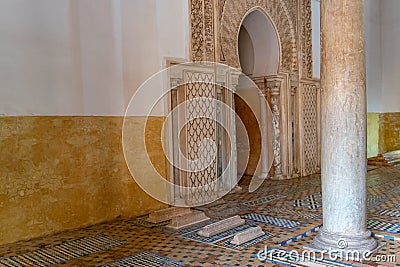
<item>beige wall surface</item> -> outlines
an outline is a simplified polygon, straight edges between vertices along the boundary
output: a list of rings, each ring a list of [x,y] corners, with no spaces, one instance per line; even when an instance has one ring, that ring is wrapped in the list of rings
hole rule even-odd
[[[142,215],[166,206],[145,194],[135,182],[127,168],[122,150],[122,117],[53,117],[37,116],[35,117],[0,117],[0,244],[41,236],[64,230],[77,228],[115,219],[119,216],[130,217]],[[166,163],[161,144],[161,130],[165,118],[151,117],[147,122],[146,137],[154,141],[148,143],[149,153],[154,165],[161,174],[166,175]],[[146,118],[132,117],[131,122],[141,125],[146,123]],[[140,132],[135,132],[135,128],[130,128],[132,136],[144,134]]]
[[[379,114],[377,113],[368,113],[367,116],[367,157],[369,158],[377,156],[379,152]]]
[[[131,176],[124,158],[121,140],[123,115],[132,96],[141,84],[164,67],[166,58],[187,59],[189,54],[189,22],[188,1],[174,0],[150,0],[142,1],[120,0],[1,0],[0,5],[0,208],[0,244],[26,239],[114,219],[119,216],[130,217],[141,215],[165,206],[142,191]],[[151,149],[150,158],[158,171],[165,174],[166,168],[165,158],[159,141],[164,118],[164,111],[161,104],[153,111],[148,133],[137,132],[134,126],[130,133],[139,136],[147,135]],[[164,81],[160,80],[145,93],[149,95],[160,95],[164,89]],[[132,119],[136,126],[145,122],[141,107],[136,107]]]
[[[380,114],[380,118],[379,123],[380,121],[379,136],[379,147],[380,153],[384,153],[393,151],[400,150],[400,113],[398,112],[396,113],[386,113]]]
[[[394,113],[368,113],[367,121],[368,125],[367,132],[367,150],[368,158],[377,156],[378,154],[382,154],[388,152],[400,150],[400,112]]]

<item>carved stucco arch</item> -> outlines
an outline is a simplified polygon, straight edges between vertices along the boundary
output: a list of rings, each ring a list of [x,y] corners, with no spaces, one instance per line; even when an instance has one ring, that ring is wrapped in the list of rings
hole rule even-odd
[[[269,17],[272,23],[276,28],[281,48],[281,58],[279,68],[280,72],[294,73],[298,68],[297,47],[296,41],[295,24],[290,17],[290,13],[285,3],[280,0],[230,0],[225,3],[221,19],[221,29],[220,33],[221,37],[221,52],[226,64],[236,68],[240,68],[239,54],[238,49],[238,37],[241,25],[245,17],[251,12],[260,8]]]

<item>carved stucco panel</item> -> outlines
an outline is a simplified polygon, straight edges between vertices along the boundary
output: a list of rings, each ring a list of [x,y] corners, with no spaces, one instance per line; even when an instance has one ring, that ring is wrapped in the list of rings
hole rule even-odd
[[[242,21],[248,12],[256,8],[263,10],[271,18],[277,29],[281,45],[281,64],[280,71],[289,72],[295,72],[298,68],[298,62],[296,38],[296,24],[293,20],[285,0],[232,0],[226,2],[223,12],[221,22],[220,36],[221,46],[221,60],[228,65],[238,68],[240,67],[238,52],[238,34]]]
[[[215,61],[214,52],[215,51],[214,46],[214,11],[213,0],[190,0],[191,36],[191,57],[193,61]]]
[[[302,0],[302,4],[301,17],[302,17],[301,24],[302,22],[301,29],[301,39],[302,45],[301,43],[302,49],[301,57],[302,63],[302,77],[311,79],[313,75],[312,70],[312,21],[311,4],[311,0]]]

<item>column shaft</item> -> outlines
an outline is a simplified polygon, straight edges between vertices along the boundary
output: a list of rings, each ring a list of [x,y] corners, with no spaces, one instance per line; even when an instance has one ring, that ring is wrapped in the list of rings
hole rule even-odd
[[[268,139],[267,120],[267,116],[268,110],[267,103],[265,97],[265,92],[261,92],[260,94],[260,98],[261,120],[261,173],[259,178],[263,179],[267,178],[269,173],[268,154]]]
[[[363,19],[363,0],[323,0],[321,4],[321,65],[322,108],[321,112],[322,142],[322,160],[321,165],[323,205],[323,229],[314,241],[314,245],[320,249],[337,249],[338,241],[345,241],[346,246],[340,245],[339,249],[362,251],[375,249],[376,244],[366,226],[366,80]]]

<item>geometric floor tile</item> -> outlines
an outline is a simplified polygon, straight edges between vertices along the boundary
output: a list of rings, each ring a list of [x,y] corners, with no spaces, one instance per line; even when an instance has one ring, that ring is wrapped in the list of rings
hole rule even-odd
[[[151,251],[146,251],[144,252],[136,253],[131,256],[123,258],[107,264],[100,266],[103,267],[126,267],[130,266],[135,267],[156,267],[160,266],[171,267],[177,267],[182,266],[182,262],[175,261],[164,256],[155,253]]]
[[[372,237],[382,238],[383,239],[387,239],[393,241],[400,241],[400,237],[396,237],[392,236],[382,235],[374,233],[372,233]]]
[[[400,186],[396,186],[398,187],[395,187],[388,191],[388,193],[395,194],[400,194]]]
[[[291,215],[307,219],[311,220],[315,220],[321,218],[322,214],[318,213],[309,212],[297,210],[288,209],[284,208],[279,208],[273,207],[275,208],[266,208],[265,211],[268,212],[274,212],[285,215]]]
[[[400,210],[393,210],[381,209],[377,211],[374,213],[377,215],[389,216],[388,217],[400,218]]]
[[[223,218],[228,217],[232,215],[232,216],[244,211],[246,211],[249,209],[243,207],[232,207],[223,209],[213,210],[207,211],[207,214],[213,217],[219,218]]]
[[[298,199],[290,202],[288,203],[292,205],[295,207],[307,207],[307,208],[316,210],[322,207],[322,196],[320,192],[318,192],[316,193],[308,196],[302,199]]]
[[[388,200],[388,198],[380,196],[374,195],[368,195],[367,198],[367,209],[369,210],[374,208],[380,205]]]
[[[289,220],[281,218],[269,216],[261,214],[255,213],[251,213],[243,216],[244,218],[249,219],[255,221],[261,222],[281,227],[289,228],[289,229],[297,226],[301,223],[298,222]]]
[[[284,195],[274,194],[272,195],[271,195],[263,197],[250,201],[242,203],[244,205],[250,206],[254,206],[263,204],[271,202],[275,200],[276,200],[288,197]]]
[[[374,220],[368,220],[367,223],[368,229],[375,230],[396,234],[400,234],[400,224],[396,223],[391,223],[382,221]]]
[[[285,192],[285,194],[291,195],[295,194],[308,190],[312,189],[313,187],[308,184],[305,184],[299,187],[295,188],[294,188],[290,190]]]
[[[101,234],[97,235],[89,236],[83,238],[65,242],[55,246],[37,250],[24,254],[0,259],[0,266],[46,266],[64,263],[73,259],[110,249],[122,245],[124,242],[114,238]]]
[[[313,194],[321,189],[320,174],[297,179],[277,181],[266,179],[258,191],[250,193],[247,189],[252,177],[243,177],[239,184],[244,190],[225,195],[222,199],[206,206],[192,209],[203,209],[211,220],[175,230],[164,227],[168,222],[153,224],[146,221],[149,216],[142,216],[138,218],[116,219],[115,221],[69,231],[35,239],[0,246],[0,266],[40,266],[59,265],[71,267],[118,266],[199,266],[203,267],[214,266],[218,267],[237,266],[251,267],[270,266],[348,266],[342,263],[328,260],[329,255],[321,258],[317,253],[318,260],[297,261],[284,250],[303,252],[304,246],[308,246],[317,235],[318,225],[322,224],[322,209],[314,210],[321,205],[321,193]],[[399,267],[400,249],[400,166],[388,168],[381,167],[368,172],[368,186],[375,184],[368,189],[368,208],[374,207],[367,222],[372,235],[381,243],[386,241],[386,245],[376,255],[397,256],[397,260],[382,262],[373,259],[360,262],[344,262],[361,267]],[[227,217],[238,215],[245,219],[246,213],[248,218],[260,220],[256,221],[247,219],[244,225],[209,238],[196,236],[197,232],[203,227]],[[234,235],[255,226],[261,226],[266,233],[262,236],[238,246],[230,244]],[[275,263],[258,259],[252,256],[266,247],[271,248],[280,248],[283,254],[272,259]],[[279,199],[279,195],[286,195],[284,199]],[[287,226],[278,227],[274,225]]]
[[[260,187],[256,192],[260,194],[272,193],[277,192],[281,192],[287,189],[287,185],[281,184],[279,184],[274,186],[268,187]]]
[[[295,242],[309,235],[318,231],[319,231],[319,229],[323,226],[321,225],[319,226],[317,226],[317,227],[306,232],[301,235],[294,237],[286,241],[280,243],[281,246],[284,246],[290,243]]]

